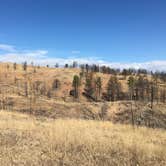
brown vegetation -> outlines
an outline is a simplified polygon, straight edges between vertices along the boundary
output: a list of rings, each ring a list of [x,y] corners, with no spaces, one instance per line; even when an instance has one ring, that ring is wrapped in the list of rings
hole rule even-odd
[[[59,68],[59,64],[55,64],[55,68],[35,66],[31,64],[30,67],[25,61],[22,65],[5,63],[0,63],[0,111],[0,141],[0,165],[51,165],[64,165],[68,166],[83,165],[93,166],[100,165],[130,165],[134,166],[143,165],[149,166],[156,165],[166,165],[166,135],[165,131],[166,127],[166,77],[165,73],[149,73],[145,70],[140,70],[136,71],[131,69],[122,71],[109,68],[104,66],[100,67],[95,65],[81,65],[80,69],[75,61],[72,65],[66,64],[64,68]]]
[[[0,93],[1,97],[0,104],[0,109],[13,111],[26,112],[34,115],[51,117],[52,118],[64,118],[68,117],[73,118],[90,119],[101,120],[99,119],[110,120],[113,122],[126,123],[130,123],[138,125],[143,125],[151,127],[166,128],[166,113],[165,104],[166,100],[165,79],[164,81],[165,75],[161,73],[148,74],[147,71],[123,70],[121,73],[120,71],[104,67],[90,66],[81,66],[81,68],[76,68],[77,64],[75,61],[72,67],[59,68],[56,64],[56,68],[42,67],[31,65],[29,67],[25,61],[22,65],[16,64],[17,63],[11,64],[0,63]],[[103,107],[104,104],[107,107]]]
[[[0,165],[6,166],[11,165],[28,165],[51,165],[49,166],[57,165],[61,166],[62,165],[75,166],[79,165],[90,166],[99,166],[103,165],[107,166],[124,165],[129,165],[154,166],[158,165],[162,166],[166,166],[166,134],[165,130],[159,130],[142,127],[134,130],[131,126],[125,125],[115,125],[110,122],[78,120],[70,120],[72,119],[61,120],[61,119],[53,121],[49,119],[40,119],[36,120],[34,117],[23,114],[11,112],[1,111],[0,114]]]

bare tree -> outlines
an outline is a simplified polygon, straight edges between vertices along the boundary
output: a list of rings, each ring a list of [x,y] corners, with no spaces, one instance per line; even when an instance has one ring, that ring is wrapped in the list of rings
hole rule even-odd
[[[107,117],[108,107],[107,103],[104,103],[101,108],[100,112],[99,113],[99,118],[102,120],[106,120]]]
[[[134,115],[133,106],[133,102],[132,104],[133,98],[134,90],[136,82],[133,76],[130,76],[128,80],[129,93],[130,95],[129,94],[131,103],[131,110],[130,108],[131,114],[132,124],[134,127]]]
[[[95,81],[95,99],[97,102],[99,98],[100,100],[101,94],[102,84],[101,77],[97,77]]]
[[[59,88],[60,86],[60,81],[57,79],[55,79],[52,84],[52,90],[55,90]]]

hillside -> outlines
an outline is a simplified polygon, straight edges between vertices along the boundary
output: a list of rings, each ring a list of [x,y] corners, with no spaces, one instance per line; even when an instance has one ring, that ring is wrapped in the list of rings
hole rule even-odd
[[[0,113],[0,165],[6,166],[11,165],[26,165],[24,166],[33,165],[66,165],[70,166],[85,165],[93,165],[97,166],[106,165],[112,166],[119,165],[130,165],[153,166],[159,165],[164,166],[166,165],[166,134],[165,130],[155,129],[151,129],[143,127],[134,129],[130,126],[126,125],[115,125],[110,122],[92,121],[68,119],[64,120],[60,119],[55,121],[46,118],[44,119],[37,119],[33,116],[17,113],[2,111]]]
[[[165,96],[163,95],[165,83],[161,79],[157,79],[156,84],[151,83],[152,76],[148,74],[137,74],[123,75],[122,73],[114,74],[110,74],[99,72],[90,72],[86,73],[81,77],[81,68],[57,68],[17,65],[6,63],[1,63],[0,66],[0,165],[6,166],[11,165],[57,165],[61,166],[64,165],[69,166],[84,165],[91,166],[112,165],[155,166],[157,165],[166,166],[166,153],[165,149],[166,143],[166,111]],[[141,84],[134,84],[133,95],[129,87],[128,80],[132,77]],[[96,80],[102,81],[101,92],[96,98]],[[111,99],[107,98],[108,84],[111,91]],[[78,92],[77,96],[72,94],[74,88]],[[87,84],[92,82],[89,89],[87,91]],[[91,88],[93,93],[89,95]],[[90,75],[90,80],[86,80]],[[153,102],[151,97],[153,94]]]
[[[53,85],[54,80],[58,80],[60,85],[59,85],[58,89],[53,92],[52,93],[52,99],[53,97],[57,100],[73,101],[73,98],[69,95],[72,88],[72,83],[74,74],[79,76],[81,70],[77,68],[55,68],[39,67],[41,68],[29,66],[27,67],[27,71],[24,71],[22,65],[17,65],[17,69],[15,71],[13,68],[13,64],[1,63],[0,66],[0,72],[1,78],[0,76],[1,86],[5,85],[9,87],[8,91],[15,92],[16,94],[19,90],[21,94],[22,95],[26,95],[24,94],[25,88],[25,82],[27,82],[28,89],[30,89],[30,84],[39,83],[40,88],[43,88],[45,85],[45,90],[47,91],[52,88],[52,83]],[[94,73],[94,77],[100,76],[102,78],[103,90],[104,91],[107,85],[106,85],[110,77],[110,74]],[[122,88],[124,92],[127,91],[127,78],[123,79],[125,80],[120,80],[122,84]],[[80,90],[80,94],[83,90],[85,85],[85,78],[83,78],[82,82],[82,86]],[[80,101],[87,101],[81,94],[80,99]],[[119,78],[123,78],[123,76],[118,76]]]
[[[17,65],[17,67],[14,71],[13,64],[5,63],[0,63],[0,94],[1,98],[0,103],[1,109],[6,110],[30,113],[31,114],[41,117],[41,116],[55,119],[56,118],[69,118],[103,120],[108,120],[114,123],[123,123],[128,124],[132,123],[131,103],[134,115],[134,123],[137,125],[143,125],[151,127],[166,128],[166,104],[162,102],[158,101],[154,101],[154,108],[152,109],[150,108],[150,104],[147,100],[136,101],[122,100],[111,102],[102,100],[97,102],[89,100],[83,93],[85,86],[85,77],[83,77],[79,93],[80,93],[80,98],[76,100],[69,94],[72,88],[73,75],[79,75],[81,70],[77,68],[51,68],[45,67],[27,66],[27,70],[25,72],[22,65]],[[100,76],[102,81],[102,92],[106,91],[108,81],[112,75],[110,74],[94,73],[94,77]],[[122,92],[128,94],[128,86],[127,84],[129,76],[124,77],[124,76],[119,74],[117,77],[121,85]],[[53,89],[52,87],[54,80],[58,80],[57,88]],[[146,78],[150,79],[149,74]],[[163,84],[161,81],[158,83]]]

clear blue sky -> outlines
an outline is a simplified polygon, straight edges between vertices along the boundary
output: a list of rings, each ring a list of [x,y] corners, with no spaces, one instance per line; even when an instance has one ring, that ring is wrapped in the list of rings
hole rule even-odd
[[[13,45],[20,49],[34,50],[41,49],[48,50],[48,57],[62,57],[64,58],[70,56],[85,57],[99,57],[107,61],[122,62],[141,62],[157,60],[166,60],[166,0],[0,0],[0,43]]]

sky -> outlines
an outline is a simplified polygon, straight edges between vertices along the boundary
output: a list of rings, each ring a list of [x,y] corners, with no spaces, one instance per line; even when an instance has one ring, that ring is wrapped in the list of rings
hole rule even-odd
[[[166,0],[0,0],[0,61],[8,61],[21,63],[23,61],[27,60],[28,62],[33,61],[40,64],[44,64],[48,63],[52,65],[57,62],[62,64],[76,60],[82,63],[96,63],[109,65],[113,67],[128,67],[145,68],[159,70],[166,70]]]

